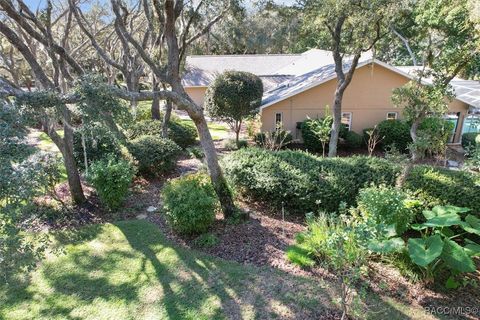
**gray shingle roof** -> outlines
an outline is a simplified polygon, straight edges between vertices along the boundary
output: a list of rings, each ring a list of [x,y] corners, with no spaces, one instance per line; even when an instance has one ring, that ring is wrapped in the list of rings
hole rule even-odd
[[[296,76],[305,73],[332,62],[331,52],[317,49],[313,49],[300,54],[274,54],[252,55],[220,55],[188,56],[186,59],[186,65],[185,72],[182,79],[182,84],[187,87],[198,86],[208,86],[217,74],[230,70],[250,72],[259,76],[268,81],[263,83],[266,88],[270,89],[273,83],[279,83],[278,79],[286,80],[285,76]]]
[[[317,69],[295,77],[281,84],[276,88],[266,92],[265,93],[262,100],[262,108],[297,94],[322,83],[335,78],[336,76],[334,62]],[[372,61],[371,56],[367,54],[360,58],[358,65],[358,67],[365,65],[367,63]],[[346,61],[343,66],[346,72],[351,67],[351,61]]]

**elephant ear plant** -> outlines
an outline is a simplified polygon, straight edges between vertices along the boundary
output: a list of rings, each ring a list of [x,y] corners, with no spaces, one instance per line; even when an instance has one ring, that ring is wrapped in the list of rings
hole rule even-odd
[[[472,258],[475,256],[480,256],[480,245],[469,239],[463,237],[467,235],[475,235],[480,236],[480,219],[469,213],[470,209],[453,206],[437,206],[430,210],[426,210],[422,212],[426,220],[424,223],[411,225],[411,228],[419,232],[422,237],[416,238],[410,238],[402,247],[398,245],[403,240],[399,237],[392,237],[388,239],[380,240],[374,240],[370,242],[369,249],[381,253],[392,252],[404,249],[405,247],[412,262],[422,268],[427,280],[433,280],[440,270],[448,270],[450,274],[445,286],[452,288],[458,287],[459,283],[455,279],[458,275],[464,273],[473,272],[477,269]]]

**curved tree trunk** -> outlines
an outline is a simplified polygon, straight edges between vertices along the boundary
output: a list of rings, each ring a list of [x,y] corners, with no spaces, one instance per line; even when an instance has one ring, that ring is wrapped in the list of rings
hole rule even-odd
[[[232,195],[228,187],[219,164],[217,155],[213,141],[205,118],[203,114],[196,114],[187,109],[187,111],[197,127],[202,147],[204,151],[208,169],[215,191],[219,199],[225,219],[233,216],[235,212],[235,206],[233,202]]]

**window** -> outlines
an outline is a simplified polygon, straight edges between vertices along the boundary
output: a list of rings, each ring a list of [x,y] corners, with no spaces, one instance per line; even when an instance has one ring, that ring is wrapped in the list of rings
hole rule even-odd
[[[351,128],[352,118],[352,113],[350,112],[343,112],[342,114],[341,123],[345,125],[348,131],[349,130],[350,132]]]
[[[279,126],[279,125],[281,126],[283,122],[283,114],[281,113],[275,113],[275,127]]]
[[[388,112],[387,115],[386,119],[389,120],[396,120],[398,115],[398,113],[396,112]]]

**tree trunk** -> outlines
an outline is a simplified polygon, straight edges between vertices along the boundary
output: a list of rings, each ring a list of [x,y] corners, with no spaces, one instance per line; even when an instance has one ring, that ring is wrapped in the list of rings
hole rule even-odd
[[[412,124],[410,129],[410,133],[413,143],[415,144],[417,141],[418,136],[417,135],[417,131],[420,124],[423,119],[424,118],[417,118]],[[412,161],[415,162],[417,161],[419,157],[418,152],[415,147],[411,150],[412,154]]]
[[[239,121],[235,123],[235,128],[236,140],[236,144],[238,148],[239,140],[239,136],[241,128],[241,126],[242,122],[240,121]]]
[[[341,112],[343,92],[340,87],[340,83],[337,83],[337,88],[335,92],[335,97],[333,107],[333,120],[332,127],[330,135],[329,149],[328,156],[331,157],[337,157],[337,149],[340,130],[341,122]]]
[[[224,217],[227,218],[234,216],[235,210],[235,206],[233,202],[232,195],[228,187],[218,162],[218,158],[212,138],[208,128],[206,120],[203,114],[199,115],[187,110],[190,116],[194,122],[197,128],[202,146],[204,151],[208,169],[215,191],[219,199]]]
[[[154,96],[153,101],[152,99],[151,109],[152,119],[155,120],[161,120],[160,105],[160,99],[158,96]],[[158,83],[156,80],[155,76],[152,76],[152,89],[155,91],[159,89]]]
[[[163,119],[162,128],[162,137],[167,138],[168,136],[168,126],[170,121],[172,110],[172,103],[170,100],[166,100],[166,107]]]
[[[414,146],[411,150],[411,158],[405,166],[402,171],[402,172],[398,178],[397,177],[396,186],[399,188],[403,188],[405,184],[407,179],[411,172],[416,162],[418,161],[419,157],[418,152]],[[410,133],[413,143],[416,143],[417,139],[417,131],[419,126],[423,119],[424,118],[417,118],[412,124],[410,129]]]
[[[73,154],[73,130],[69,124],[71,119],[70,112],[66,108],[63,112],[64,116],[64,129],[63,148],[62,152],[67,175],[68,182],[71,195],[73,201],[76,205],[80,205],[87,201],[84,195],[79,173]]]

